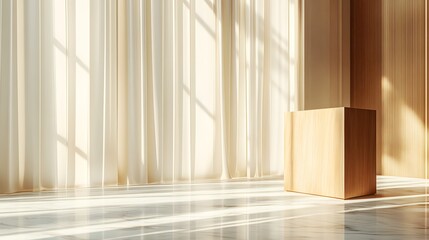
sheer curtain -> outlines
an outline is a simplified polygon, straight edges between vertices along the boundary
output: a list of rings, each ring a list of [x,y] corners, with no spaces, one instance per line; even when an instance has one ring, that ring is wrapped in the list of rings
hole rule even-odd
[[[154,182],[186,180],[209,178],[254,177],[281,175],[283,171],[283,113],[295,105],[294,82],[289,81],[290,67],[288,19],[289,1],[201,1],[195,0],[155,1],[128,1],[124,14],[127,18],[127,41],[119,47],[128,50],[127,84],[122,94],[127,107],[128,129],[128,151],[121,157],[128,159],[129,175],[133,181]],[[141,168],[135,169],[135,162],[141,163]]]
[[[56,0],[30,1],[12,1],[6,0],[0,2],[1,12],[0,28],[1,35],[0,100],[0,146],[0,192],[48,189],[82,186],[98,186],[106,184],[117,184],[117,127],[117,123],[116,22],[116,1]]]
[[[12,1],[0,1],[0,183],[0,192],[65,188],[81,186],[97,186],[191,181],[205,179],[247,178],[283,175],[283,113],[297,107],[293,54],[289,51],[292,41],[288,23],[294,8],[293,1],[274,0],[268,1],[251,0],[241,1],[197,0],[96,1],[76,0]]]

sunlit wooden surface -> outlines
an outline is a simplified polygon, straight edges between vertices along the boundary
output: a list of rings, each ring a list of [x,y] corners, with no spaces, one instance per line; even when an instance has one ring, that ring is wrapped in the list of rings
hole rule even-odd
[[[425,140],[425,132],[427,128],[425,121],[425,107],[427,107],[425,92],[425,0],[351,0],[351,88],[351,107],[377,109],[377,142],[378,174],[424,178],[427,161],[425,154],[426,149]]]
[[[300,14],[303,14],[303,55],[304,60],[303,64],[304,98],[304,110],[330,107],[349,106],[350,58],[350,0],[299,0],[303,5],[304,11]]]
[[[336,108],[302,111],[285,113],[285,190],[345,199],[375,193],[376,189],[376,114],[374,110],[369,110],[346,108]]]

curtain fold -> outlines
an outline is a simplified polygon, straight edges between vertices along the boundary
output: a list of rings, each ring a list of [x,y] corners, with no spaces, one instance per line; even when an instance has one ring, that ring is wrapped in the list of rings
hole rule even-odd
[[[1,162],[0,175],[0,192],[10,192],[15,191],[19,184],[19,169],[17,164],[19,160],[18,147],[18,130],[17,95],[17,44],[16,46],[17,34],[16,28],[17,22],[17,17],[16,13],[17,5],[15,1],[2,1],[0,4],[0,88],[0,155]]]
[[[193,0],[155,1],[128,1],[127,9],[128,89],[128,115],[131,128],[128,127],[129,161],[143,163],[139,171],[148,175],[142,182],[165,182],[212,178],[259,177],[283,174],[283,113],[294,105],[290,92],[289,73],[290,60],[288,52],[289,42],[288,22],[289,2],[280,0],[262,1],[197,1]],[[143,113],[134,115],[136,109],[142,109]]]
[[[0,193],[73,187],[182,182],[209,179],[247,178],[283,175],[283,113],[296,108],[296,85],[290,77],[293,63],[289,49],[289,14],[292,1],[274,0],[265,1],[255,0],[226,1],[216,0],[129,0],[125,1],[107,0],[69,0],[19,1],[5,0],[0,2],[0,165]]]

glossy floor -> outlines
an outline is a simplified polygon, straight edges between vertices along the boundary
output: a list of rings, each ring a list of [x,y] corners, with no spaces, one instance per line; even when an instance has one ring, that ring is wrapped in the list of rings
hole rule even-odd
[[[127,188],[83,189],[53,192],[27,193],[0,195],[0,239],[429,239],[428,181],[424,180],[393,177],[378,177],[378,193],[374,196],[346,201],[302,194],[283,192],[283,180],[240,181],[171,185],[153,185]]]

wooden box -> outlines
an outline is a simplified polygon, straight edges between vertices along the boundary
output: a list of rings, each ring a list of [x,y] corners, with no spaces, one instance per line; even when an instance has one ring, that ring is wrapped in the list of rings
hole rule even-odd
[[[376,192],[376,114],[375,110],[369,110],[339,107],[335,108],[290,112],[285,114],[285,169],[284,174],[285,190],[344,199],[373,194]]]

